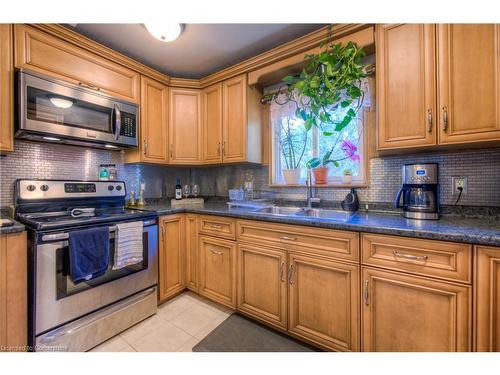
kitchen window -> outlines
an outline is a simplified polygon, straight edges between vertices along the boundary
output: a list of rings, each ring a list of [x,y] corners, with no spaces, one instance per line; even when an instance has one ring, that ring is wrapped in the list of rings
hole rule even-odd
[[[290,160],[294,160],[301,167],[299,185],[305,185],[306,181],[307,169],[306,165],[308,160],[314,157],[321,157],[336,144],[335,150],[329,159],[338,160],[338,165],[329,164],[328,179],[328,186],[341,186],[345,185],[343,177],[344,171],[348,170],[352,175],[352,186],[366,186],[366,139],[365,111],[370,105],[370,96],[368,92],[368,83],[364,82],[365,99],[355,118],[340,132],[333,132],[335,124],[323,124],[322,130],[314,126],[307,132],[304,126],[304,121],[296,115],[297,105],[292,100],[286,103],[280,102],[280,98],[271,102],[270,110],[272,141],[272,166],[270,172],[272,185],[288,186],[285,181],[282,170],[291,169]],[[340,122],[349,109],[354,109],[355,103],[345,108],[330,108],[329,112],[334,122]],[[283,144],[291,144],[299,145],[295,147],[283,147]],[[305,148],[301,148],[302,143],[305,142]],[[272,86],[265,91],[273,90]]]

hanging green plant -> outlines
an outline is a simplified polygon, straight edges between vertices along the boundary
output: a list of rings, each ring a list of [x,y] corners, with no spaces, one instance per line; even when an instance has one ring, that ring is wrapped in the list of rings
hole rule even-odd
[[[361,79],[367,76],[366,67],[361,61],[365,54],[364,50],[352,42],[342,43],[334,43],[332,39],[332,29],[330,29],[330,35],[327,42],[322,45],[323,50],[319,53],[305,56],[309,64],[297,75],[284,77],[282,81],[286,84],[276,93],[265,96],[264,100],[273,100],[280,105],[291,100],[296,103],[296,116],[304,121],[304,126],[308,132],[313,127],[318,127],[323,137],[332,137],[337,136],[331,147],[324,155],[310,159],[307,163],[308,168],[314,168],[331,164],[338,166],[341,159],[332,159],[332,155],[337,147],[341,147],[340,136],[342,130],[350,124],[352,120],[357,118],[359,109],[363,106],[364,93],[361,87]],[[335,120],[330,113],[339,108],[349,108],[340,120]],[[353,155],[345,155],[346,159]]]

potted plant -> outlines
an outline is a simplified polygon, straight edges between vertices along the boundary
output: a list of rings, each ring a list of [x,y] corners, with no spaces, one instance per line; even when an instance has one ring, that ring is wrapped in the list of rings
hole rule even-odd
[[[292,100],[296,105],[295,115],[303,120],[305,129],[309,131],[312,127],[316,127],[322,136],[332,139],[331,147],[323,154],[310,159],[306,164],[308,168],[312,168],[316,179],[316,184],[323,184],[327,183],[328,167],[330,163],[338,167],[340,161],[354,155],[334,157],[340,148],[344,152],[342,138],[343,130],[356,118],[359,110],[362,106],[364,98],[364,93],[361,86],[361,79],[367,76],[366,65],[362,64],[361,60],[365,55],[364,51],[353,42],[341,43],[334,43],[332,39],[332,28],[327,42],[322,45],[322,51],[317,54],[304,56],[308,61],[308,65],[299,74],[282,78],[286,85],[276,93],[265,96],[263,100],[273,100],[279,104],[285,104]],[[343,116],[339,119],[331,114],[338,109],[344,109]]]
[[[344,169],[343,174],[343,184],[348,185],[352,183],[352,173],[350,169]]]
[[[283,158],[285,168],[282,169],[283,176],[287,185],[294,185],[299,184],[301,172],[300,164],[304,156],[307,143],[308,131],[304,128],[301,132],[297,132],[292,129],[292,125],[289,118],[287,116],[281,123],[279,127],[279,144],[280,152]]]

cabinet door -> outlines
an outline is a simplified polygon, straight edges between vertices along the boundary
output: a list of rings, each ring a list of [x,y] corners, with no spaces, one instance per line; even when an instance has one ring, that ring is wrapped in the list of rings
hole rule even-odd
[[[223,163],[241,162],[246,160],[247,123],[247,84],[246,75],[241,75],[223,82]]]
[[[186,260],[186,287],[191,290],[197,292],[198,288],[198,255],[197,226],[197,216],[188,214],[185,219],[185,228]]]
[[[198,243],[199,253],[199,293],[206,297],[228,306],[232,307],[236,307],[236,270],[237,264],[236,259],[237,255],[235,242],[233,241],[201,236]]]
[[[12,62],[13,58],[12,35],[12,25],[8,24],[0,24],[0,152],[9,151],[13,151],[13,91],[14,87],[13,78],[13,66]]]
[[[28,298],[27,293],[28,288],[27,283],[27,247],[26,232],[8,235],[0,235],[0,351],[26,351],[27,339],[28,334],[27,329],[28,324],[27,319],[27,302]]]
[[[141,128],[140,132],[143,144],[139,147],[143,150],[140,161],[163,164],[168,163],[168,114],[167,110],[168,102],[168,87],[152,79],[142,76],[141,81]]]
[[[312,341],[328,349],[343,351],[359,351],[359,266],[290,253],[289,258],[289,319],[288,330],[294,334]]]
[[[174,215],[165,217],[160,219],[160,232],[161,234],[159,252],[159,298],[161,302],[175,295],[184,289],[185,284],[184,269],[184,222],[184,218],[180,215]]]
[[[471,292],[469,286],[451,283],[393,272],[367,268],[363,268],[363,301],[362,314],[363,336],[363,351],[370,352],[380,351],[385,352],[422,352],[469,351],[471,347],[470,323]]]
[[[474,293],[475,298],[474,302],[475,316],[475,336],[474,341],[475,351],[483,351],[500,352],[500,248],[487,247],[477,246],[476,251],[475,288]]]
[[[382,150],[386,149],[409,148],[436,145],[435,106],[435,26],[431,24],[387,24],[385,25],[376,25],[377,92],[378,130],[378,149]]]
[[[443,144],[463,143],[500,140],[500,24],[444,24],[438,26],[438,99],[440,112],[439,121],[439,141]]]
[[[202,149],[203,155],[202,155],[204,163],[222,163],[222,84],[219,83],[206,88],[202,92],[202,105],[203,111],[202,139],[203,145]]]
[[[56,78],[104,93],[113,96],[137,103],[139,99],[139,73],[127,68],[112,61],[101,57],[77,46],[25,25],[15,24],[15,66],[19,68],[25,68],[52,76]]]
[[[201,95],[199,90],[183,89],[170,89],[170,112],[169,131],[170,153],[170,164],[189,164],[198,163],[201,159],[201,102],[200,97]]]
[[[286,269],[286,253],[282,250],[266,248],[260,245],[255,245],[247,244],[238,246],[239,281],[238,286],[238,309],[257,318],[265,321],[279,328],[283,329],[287,329],[287,292]]]

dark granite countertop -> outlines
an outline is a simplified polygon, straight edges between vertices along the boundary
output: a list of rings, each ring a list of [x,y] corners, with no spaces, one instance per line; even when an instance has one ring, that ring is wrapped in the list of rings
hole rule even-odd
[[[346,221],[341,221],[319,218],[291,216],[278,216],[253,212],[254,209],[242,208],[229,208],[225,202],[216,201],[212,203],[209,199],[202,207],[172,208],[169,202],[157,202],[143,208],[148,210],[155,211],[160,215],[165,215],[186,212],[190,213],[215,215],[280,223],[303,225],[315,227],[384,234],[459,242],[482,245],[500,246],[500,221],[493,218],[473,218],[454,216],[445,216],[436,221],[418,221],[404,218],[398,214],[369,212],[358,212],[354,214]]]
[[[2,208],[1,210],[0,208],[0,218],[8,219],[12,221],[13,222],[13,226],[4,227],[0,227],[0,235],[16,233],[21,232],[25,230],[25,226],[22,224],[12,219],[7,210]]]

